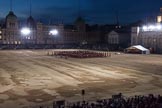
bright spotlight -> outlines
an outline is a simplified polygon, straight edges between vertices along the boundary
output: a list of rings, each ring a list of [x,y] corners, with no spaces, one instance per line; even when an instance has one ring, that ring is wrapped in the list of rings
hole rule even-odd
[[[143,30],[146,31],[147,31],[147,26],[143,26]]]
[[[161,25],[157,25],[156,28],[157,30],[161,30],[162,28],[162,26]]]
[[[54,29],[55,30],[51,30],[49,33],[49,35],[58,35],[58,30]]]
[[[152,31],[153,30],[156,28],[154,25],[150,25],[149,27],[148,25],[148,29]]]
[[[31,32],[32,31],[28,28],[22,28],[21,31],[22,34],[25,35],[25,36],[30,34]]]
[[[162,25],[150,25],[148,26],[144,26],[142,27],[143,31],[157,31],[162,30]]]

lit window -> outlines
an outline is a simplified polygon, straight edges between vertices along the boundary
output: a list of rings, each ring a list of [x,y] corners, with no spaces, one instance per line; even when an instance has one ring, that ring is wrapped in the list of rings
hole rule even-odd
[[[2,32],[3,31],[0,31],[0,35]]]
[[[2,39],[2,36],[0,34],[0,39]]]
[[[15,44],[18,44],[17,40],[16,42],[15,40]]]
[[[162,22],[162,16],[158,16],[157,19],[158,24],[159,23]]]

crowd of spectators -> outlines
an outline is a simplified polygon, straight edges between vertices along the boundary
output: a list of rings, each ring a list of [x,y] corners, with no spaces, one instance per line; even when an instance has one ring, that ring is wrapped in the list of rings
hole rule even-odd
[[[140,96],[126,97],[122,96],[122,94],[118,94],[120,95],[115,95],[111,97],[113,98],[105,99],[98,100],[94,102],[80,101],[82,102],[68,103],[66,106],[62,105],[57,105],[54,107],[59,108],[66,108],[64,107],[69,108],[162,108],[162,96],[158,95],[159,96],[155,96],[151,94],[147,95],[149,96],[138,95]]]

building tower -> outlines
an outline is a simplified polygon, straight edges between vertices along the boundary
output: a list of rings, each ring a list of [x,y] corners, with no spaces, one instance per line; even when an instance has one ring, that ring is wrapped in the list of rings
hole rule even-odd
[[[85,20],[81,17],[80,6],[80,0],[78,0],[78,16],[76,20],[75,21],[75,25],[77,30],[82,32],[86,31],[86,25]]]
[[[84,32],[86,31],[86,25],[85,21],[82,17],[78,17],[75,22],[76,29],[79,31]]]
[[[29,0],[29,6],[30,4],[29,9],[29,17],[27,19],[27,27],[31,28],[32,29],[36,29],[36,23],[33,17],[32,16],[32,7],[31,0]]]
[[[119,12],[117,11],[115,12],[116,16],[116,27],[117,29],[121,28],[119,21]]]
[[[116,25],[119,26],[119,15],[117,10],[116,13]]]
[[[18,29],[18,21],[17,17],[14,13],[12,7],[12,0],[10,0],[10,10],[7,16],[6,17],[5,21],[6,27],[7,28],[14,29]]]

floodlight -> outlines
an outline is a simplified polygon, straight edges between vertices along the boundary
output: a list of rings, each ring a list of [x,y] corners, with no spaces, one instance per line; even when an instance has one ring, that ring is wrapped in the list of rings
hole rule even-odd
[[[22,28],[21,31],[22,34],[25,35],[25,36],[30,34],[31,32],[32,31],[28,28]]]
[[[56,35],[54,36],[58,35],[58,30],[54,29],[55,30],[51,30],[49,33],[49,35]]]
[[[148,29],[152,31],[153,30],[156,28],[154,25],[150,25],[149,24]]]
[[[162,25],[158,24],[156,25],[152,25],[144,26],[142,27],[143,31],[155,31],[162,30]]]
[[[147,26],[143,26],[143,30],[146,31],[147,31]]]
[[[162,29],[162,25],[157,25],[156,28],[157,30],[161,30]]]

